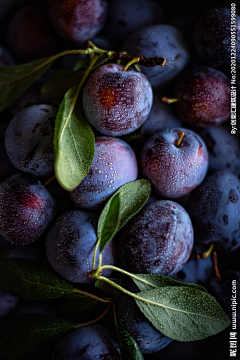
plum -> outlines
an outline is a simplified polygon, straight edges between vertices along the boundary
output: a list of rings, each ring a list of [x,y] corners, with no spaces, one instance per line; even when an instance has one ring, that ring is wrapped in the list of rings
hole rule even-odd
[[[40,104],[42,105],[33,105],[22,110],[12,119],[7,128],[5,135],[5,144],[7,153],[12,163],[18,170],[26,172],[36,176],[50,176],[54,173],[53,165],[55,157],[53,146],[53,136],[56,114],[57,116],[57,108],[52,105]]]
[[[85,114],[88,120],[93,127],[103,135],[116,136],[120,136],[128,134],[140,127],[149,115],[153,101],[153,97],[151,85],[145,75],[131,68],[123,72],[123,65],[113,64],[102,65],[98,70],[96,70],[88,80],[84,88],[82,101]]]
[[[184,265],[187,261],[191,253],[193,246],[193,227],[189,216],[182,206],[170,200],[158,200],[144,206],[140,212],[132,218],[124,228],[120,232],[118,238],[118,255],[121,265],[130,272],[137,273],[146,273],[166,275],[170,276],[178,272]]]
[[[70,193],[70,195],[76,205],[84,209],[94,209],[101,208],[109,197],[121,186],[129,182],[137,179],[138,173],[138,169],[136,157],[131,147],[124,141],[117,138],[109,137],[97,137],[95,143],[95,155],[89,172],[77,188]]]
[[[195,234],[195,241],[200,244],[209,244],[214,243],[217,250],[228,252],[236,250],[240,245],[240,213],[239,209],[240,203],[240,180],[233,174],[227,171],[217,171],[206,177],[203,183],[190,194],[186,207],[192,220]]]
[[[93,254],[97,240],[96,229],[93,225],[89,214],[80,210],[69,210],[69,211],[61,215],[47,233],[45,245],[47,257],[52,267],[62,276],[71,282],[82,283],[90,283],[95,282],[93,278],[89,277],[89,273],[92,271],[93,261]],[[103,264],[113,265],[115,263],[115,259],[113,243],[112,242],[103,249],[102,258]],[[103,275],[105,276],[109,276],[112,270],[104,270]],[[96,254],[98,259],[99,250]]]
[[[0,185],[0,234],[8,241],[16,245],[26,245],[38,240],[50,224],[55,216],[55,203],[51,195],[37,178],[29,174],[19,173],[20,174],[15,174],[3,181]]]
[[[208,155],[207,148],[204,142],[198,134],[191,130],[183,128],[175,128],[173,129],[167,129],[152,136],[143,146],[140,158],[140,163],[143,175],[150,179],[158,195],[168,198],[177,198],[188,193],[202,182],[207,172],[208,166]]]

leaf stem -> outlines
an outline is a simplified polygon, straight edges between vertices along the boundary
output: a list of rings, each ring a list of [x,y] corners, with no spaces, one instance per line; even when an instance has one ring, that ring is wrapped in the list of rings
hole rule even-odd
[[[77,328],[82,327],[93,324],[94,323],[98,321],[104,317],[106,315],[110,308],[112,304],[112,302],[109,302],[107,307],[102,314],[93,320],[90,321],[86,323],[80,324],[77,326]]]
[[[94,299],[100,302],[102,302],[102,303],[106,303],[106,304],[110,302],[111,302],[109,299],[103,299],[96,296],[90,293],[78,289],[75,289],[71,292],[72,295],[79,296],[77,294],[80,294]],[[75,293],[78,293],[75,295]]]
[[[55,179],[55,175],[54,175],[50,178],[43,184],[44,186],[45,187]]]
[[[100,270],[109,269],[111,269],[121,273],[139,281],[148,285],[152,285],[150,286],[153,287],[157,288],[158,287],[147,280],[140,277],[136,275],[126,271],[120,268],[110,265],[104,265],[102,266],[101,266]]]

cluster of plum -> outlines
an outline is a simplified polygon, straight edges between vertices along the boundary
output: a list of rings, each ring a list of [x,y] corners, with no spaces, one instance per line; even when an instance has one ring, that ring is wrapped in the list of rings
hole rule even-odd
[[[102,251],[102,264],[115,265],[134,274],[162,274],[184,282],[203,285],[219,302],[231,319],[233,313],[230,305],[232,280],[237,280],[238,300],[240,304],[240,143],[238,134],[231,134],[230,121],[230,65],[231,9],[228,1],[194,1],[194,8],[188,3],[171,0],[166,2],[158,0],[71,0],[28,1],[14,3],[3,19],[3,26],[8,28],[0,38],[0,66],[12,66],[29,62],[71,49],[85,49],[90,40],[97,46],[121,55],[123,59],[105,61],[103,65],[97,60],[95,69],[87,79],[79,97],[84,114],[95,134],[95,153],[89,172],[77,187],[69,192],[63,189],[54,178],[54,163],[55,159],[54,140],[55,122],[59,105],[40,91],[48,76],[58,72],[77,71],[79,63],[92,55],[68,55],[58,60],[52,69],[35,82],[19,99],[0,115],[0,258],[23,258],[51,267],[64,278],[80,288],[92,288],[95,280],[91,277],[99,216],[108,199],[123,185],[143,177],[149,179],[152,185],[152,192],[147,202]],[[178,360],[183,359],[226,359],[229,352],[228,332],[198,342],[182,343],[172,340],[158,331],[142,313],[132,298],[122,293],[116,304],[116,321],[136,340],[144,359]],[[100,321],[70,332],[48,353],[44,354],[44,359],[60,360],[81,359],[123,359],[112,330],[113,322],[107,316]],[[26,303],[0,288],[0,320],[23,313],[61,313],[61,307],[56,301],[54,309],[43,303]],[[240,16],[236,15],[237,26],[236,65],[240,69]],[[203,260],[210,247],[218,254],[218,267],[209,256]],[[121,280],[127,289],[136,293],[140,290],[122,276]],[[152,66],[151,59],[165,58],[161,65]],[[108,277],[117,275],[106,268],[101,275]],[[240,325],[240,313],[238,308],[237,320]],[[223,346],[216,345],[221,338]],[[40,356],[35,353],[29,360]],[[145,67],[141,60],[145,56]]]

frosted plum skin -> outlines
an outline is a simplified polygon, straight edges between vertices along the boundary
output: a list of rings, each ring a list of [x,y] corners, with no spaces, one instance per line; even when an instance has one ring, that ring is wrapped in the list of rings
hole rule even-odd
[[[45,13],[41,6],[29,5],[20,9],[12,18],[8,28],[7,39],[9,47],[16,58],[22,62],[32,61],[41,58],[48,57],[58,52],[58,42]]]
[[[186,207],[192,220],[194,229],[196,242],[200,244],[208,244],[215,243],[215,248],[220,251],[230,252],[237,249],[240,245],[240,180],[233,174],[226,171],[217,171],[208,176],[202,184],[190,194]]]
[[[227,121],[230,115],[230,82],[228,77],[222,72],[213,68],[205,66],[200,66],[196,67],[191,67],[185,71],[178,79],[174,88],[173,97],[180,100],[174,104],[177,114],[183,121],[191,126],[198,127],[203,127],[218,126]]]
[[[134,33],[123,43],[122,48],[123,51],[127,51],[133,57],[139,56],[152,57],[166,57],[166,62],[164,66],[146,67],[142,67],[142,72],[146,75],[154,90],[158,91],[163,89],[170,85],[177,75],[186,67],[190,60],[190,54],[186,43],[182,36],[181,32],[173,26],[161,24],[147,27],[140,30]]]
[[[112,334],[109,333],[109,329],[105,326],[97,323],[91,325],[85,326],[71,332],[62,338],[56,346],[53,352],[52,360],[105,360],[122,360],[118,346],[112,338]]]
[[[122,71],[124,66],[116,64],[108,64],[101,67],[93,73],[87,82],[84,88],[82,101],[85,114],[88,120],[93,127],[103,135],[116,136],[121,136],[132,132],[141,126],[148,116],[152,107],[153,99],[153,95],[151,86],[145,75],[130,68],[126,71]]]
[[[127,224],[119,234],[118,245],[118,254],[121,265],[130,272],[135,273],[146,273],[166,275],[170,276],[178,272],[184,265],[187,261],[191,253],[193,245],[193,230],[191,221],[189,216],[182,206],[170,200],[159,200],[144,206],[140,212]]]
[[[108,8],[108,4],[106,0],[87,0],[89,1],[81,0],[76,1],[68,0],[48,0],[48,12],[50,20],[57,33],[65,39],[75,42],[83,42],[91,40],[104,26]]]
[[[108,19],[106,26],[103,31],[106,36],[110,38],[114,43],[121,44],[129,35],[138,30],[144,27],[152,25],[159,23],[163,21],[164,17],[163,11],[159,3],[155,0],[115,0],[110,2],[109,14]]]
[[[230,8],[224,7],[220,7],[211,9],[202,14],[202,15],[194,30],[194,42],[197,54],[202,61],[215,68],[223,69],[229,69],[231,64],[231,12]],[[238,67],[240,64],[240,16],[236,16],[236,42],[235,46],[236,52],[236,61]]]
[[[89,172],[78,187],[70,193],[72,199],[77,206],[86,209],[96,209],[102,207],[106,201],[106,199],[112,195],[118,188],[128,182],[136,180],[138,175],[138,168],[135,154],[131,147],[125,142],[117,138],[105,137],[97,137],[95,143],[95,155]]]
[[[79,210],[70,210],[59,217],[46,236],[46,242],[45,244],[47,257],[52,267],[62,276],[69,281],[77,283],[91,283],[95,280],[87,275],[92,271],[94,250],[97,240],[96,231],[92,223],[89,215],[83,211]],[[112,242],[102,251],[102,260],[104,264],[114,265],[115,261],[114,256],[114,250]],[[112,270],[104,270],[103,275],[105,276],[109,276]],[[98,250],[96,259],[98,259],[99,253]]]
[[[53,146],[53,137],[55,120],[57,113],[57,109],[55,106],[42,104],[43,105],[34,105],[22,110],[13,118],[9,124],[5,134],[5,145],[7,153],[12,163],[18,170],[26,172],[36,176],[49,176],[53,174],[53,165],[55,157]]]
[[[213,127],[202,129],[199,132],[200,135],[206,143],[208,149],[209,159],[209,171],[218,171],[222,170],[229,171],[238,176],[240,175],[240,164],[239,160],[240,156],[240,146],[239,139],[231,135],[229,127],[225,126],[218,127]]]
[[[152,136],[143,146],[140,158],[140,163],[143,175],[150,179],[158,195],[168,198],[177,198],[188,193],[202,182],[207,172],[208,166],[208,152],[205,144],[201,137],[191,130],[183,128],[167,129],[164,131]],[[178,131],[183,131],[185,135],[184,136],[179,147],[176,146],[176,143],[179,138]]]
[[[119,325],[129,332],[129,333],[134,339],[137,343],[139,347],[142,354],[146,354],[153,353],[162,349],[168,345],[172,340],[164,335],[154,328],[151,324],[143,314],[138,307],[134,299],[127,295],[122,294],[118,300],[116,307],[117,320]]]
[[[13,175],[5,180],[0,185],[0,234],[7,240],[16,245],[26,245],[35,241],[40,237],[50,224],[54,217],[56,212],[54,200],[50,194],[37,178],[29,174],[22,173]]]

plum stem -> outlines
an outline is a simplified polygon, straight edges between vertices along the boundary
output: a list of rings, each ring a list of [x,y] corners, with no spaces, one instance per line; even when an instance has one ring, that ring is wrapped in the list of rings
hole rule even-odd
[[[132,65],[139,62],[140,58],[138,57],[136,57],[134,58],[125,65],[122,71],[127,71],[128,68]]]
[[[113,303],[109,301],[107,308],[105,309],[103,313],[96,318],[86,323],[80,324],[76,327],[79,327],[77,328],[89,325],[99,321],[101,319],[106,315],[110,308],[112,304]]]
[[[44,186],[45,187],[55,179],[55,174],[50,178],[43,184]]]
[[[179,101],[179,99],[177,98],[173,98],[163,97],[162,96],[161,101],[168,104],[174,103]]]
[[[182,140],[185,134],[183,131],[179,131],[178,134],[179,138],[176,143],[176,147],[180,147]]]
[[[214,250],[212,259],[213,261],[215,274],[219,282],[222,282],[222,279],[220,274],[218,265],[217,252],[215,251]]]
[[[211,243],[210,247],[209,248],[209,249],[204,252],[197,254],[197,259],[206,259],[212,252],[214,247],[214,243]]]

